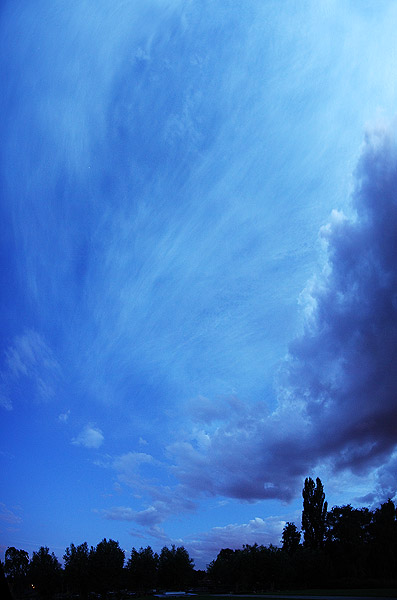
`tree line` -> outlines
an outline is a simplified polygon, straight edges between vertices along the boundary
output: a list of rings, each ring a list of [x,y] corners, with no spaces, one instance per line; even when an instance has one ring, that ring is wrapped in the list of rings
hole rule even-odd
[[[54,554],[45,546],[33,553],[31,560],[26,551],[11,547],[6,550],[3,567],[14,596],[18,597],[29,589],[48,599],[58,592],[75,594],[84,599],[91,591],[103,595],[110,591],[125,590],[149,594],[153,589],[180,590],[199,585],[211,591],[246,592],[300,588],[395,587],[397,570],[397,509],[390,499],[376,509],[354,508],[350,505],[335,506],[329,512],[321,479],[306,478],[302,492],[303,502],[301,531],[291,522],[286,523],[282,533],[281,546],[245,545],[240,549],[223,548],[209,565],[206,572],[195,571],[193,561],[184,547],[164,546],[158,555],[150,546],[138,549],[132,548],[128,561],[117,541],[104,539],[94,547],[89,548],[86,542],[77,546],[72,543],[65,551],[63,568]]]
[[[13,547],[8,548],[5,554],[4,569],[10,589],[16,597],[23,596],[28,590],[43,598],[51,598],[57,593],[77,594],[84,599],[92,592],[105,596],[107,592],[125,589],[143,593],[147,593],[158,587],[162,589],[185,589],[193,582],[194,572],[194,564],[187,551],[183,546],[177,547],[173,545],[169,548],[164,546],[159,554],[155,553],[150,546],[138,550],[133,547],[129,559],[125,562],[125,552],[120,547],[118,541],[105,538],[94,547],[89,548],[87,542],[77,545],[71,544],[65,551],[63,568],[54,553],[50,553],[49,547],[41,547],[38,551],[33,553],[31,561],[27,552]]]
[[[290,521],[283,528],[281,548],[271,546],[245,545],[241,550],[222,549],[215,560],[211,562],[207,570],[213,585],[219,589],[245,592],[275,589],[312,588],[334,588],[397,587],[397,508],[390,499],[372,512],[369,508],[354,508],[350,505],[335,506],[329,512],[321,479],[306,478],[302,492],[303,500],[301,531]]]

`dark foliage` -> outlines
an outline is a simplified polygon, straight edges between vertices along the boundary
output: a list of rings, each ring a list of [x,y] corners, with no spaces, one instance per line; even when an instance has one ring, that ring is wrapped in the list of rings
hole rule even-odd
[[[163,589],[186,589],[190,584],[192,580],[194,567],[193,562],[190,558],[187,550],[182,546],[177,548],[173,544],[171,548],[163,547],[159,556],[158,565],[158,586]]]
[[[266,547],[255,545],[244,545],[242,549],[233,550],[229,549],[221,550],[216,559],[209,564],[208,573],[214,586],[220,590],[237,592],[256,591],[279,588],[283,582],[286,565],[286,555],[279,549],[273,546]]]
[[[11,589],[14,595],[21,595],[27,586],[27,576],[29,564],[29,556],[27,552],[23,550],[19,550],[14,547],[8,547],[5,553],[4,571],[7,577],[10,589]]]
[[[128,581],[128,585],[131,590],[146,593],[156,588],[157,586],[157,575],[159,560],[159,558],[157,554],[153,552],[152,548],[149,545],[146,549],[141,547],[138,551],[133,547],[131,551],[131,556],[127,563]]]
[[[325,532],[325,525],[327,510],[327,504],[321,480],[317,478],[315,483],[310,477],[305,479],[304,487],[302,492],[303,500],[302,523],[302,529],[304,533],[304,546],[311,549],[319,549],[323,547]]]
[[[10,587],[8,584],[5,574],[4,568],[4,564],[0,560],[0,597],[4,600],[12,600],[11,592],[10,591]]]
[[[120,547],[118,541],[104,538],[95,548],[91,547],[89,554],[89,571],[91,579],[91,588],[102,595],[111,590],[116,590],[121,588],[123,583],[123,569],[125,557],[125,553]]]
[[[283,530],[282,539],[282,549],[290,555],[294,554],[299,547],[300,544],[301,534],[297,529],[294,523],[287,522]]]
[[[63,557],[64,561],[64,571],[65,583],[68,591],[78,593],[82,598],[86,598],[90,589],[91,585],[90,559],[88,545],[86,541],[84,543],[76,547],[73,543],[67,548]]]
[[[29,580],[32,587],[41,598],[51,598],[57,592],[61,591],[61,576],[62,572],[60,564],[54,553],[50,553],[48,547],[40,547],[38,551],[33,553],[32,559],[29,564],[28,573]]]

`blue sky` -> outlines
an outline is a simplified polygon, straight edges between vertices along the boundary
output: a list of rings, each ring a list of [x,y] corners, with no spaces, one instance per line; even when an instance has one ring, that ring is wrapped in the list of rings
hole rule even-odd
[[[1,127],[0,222],[1,343],[0,354],[1,465],[0,542],[30,551],[47,544],[60,558],[70,542],[96,544],[104,537],[116,538],[127,552],[134,546],[184,544],[201,569],[223,548],[249,543],[278,544],[285,521],[300,523],[301,491],[305,476],[321,476],[330,505],[348,503],[372,506],[396,494],[396,439],[391,427],[396,418],[397,271],[394,258],[397,228],[395,123],[397,56],[397,7],[393,1],[217,1],[137,0],[108,2],[44,0],[32,4],[21,1],[4,3],[0,13]]]

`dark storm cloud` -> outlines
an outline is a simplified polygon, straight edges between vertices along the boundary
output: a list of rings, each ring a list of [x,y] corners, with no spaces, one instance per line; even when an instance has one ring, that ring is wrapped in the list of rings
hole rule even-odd
[[[336,468],[349,467],[357,471],[382,464],[396,446],[397,399],[397,165],[395,144],[385,132],[376,132],[367,137],[363,154],[356,172],[357,181],[352,203],[357,215],[353,220],[339,215],[321,232],[328,245],[328,273],[312,293],[313,311],[306,325],[304,334],[291,345],[287,379],[295,396],[305,400],[304,412],[313,429],[312,434],[318,457],[333,456]]]
[[[354,215],[349,218],[334,210],[330,223],[320,231],[327,247],[327,259],[322,276],[317,278],[310,290],[303,333],[291,343],[288,356],[281,370],[278,409],[268,416],[263,405],[236,407],[236,401],[227,411],[222,400],[223,420],[219,423],[219,410],[193,410],[195,426],[190,436],[168,448],[174,460],[174,475],[191,489],[243,499],[276,498],[288,500],[300,489],[301,479],[317,465],[325,464],[335,472],[346,468],[360,475],[378,468],[379,498],[385,490],[392,496],[395,492],[395,476],[392,471],[392,454],[396,445],[397,399],[397,159],[394,141],[384,130],[367,136],[355,176],[356,184],[352,199]]]
[[[297,414],[292,418],[290,410],[284,407],[276,413],[267,416],[262,404],[251,406],[241,403],[240,410],[225,414],[222,422],[217,421],[212,430],[194,428],[188,438],[169,446],[168,451],[174,462],[173,473],[191,493],[199,494],[203,491],[211,495],[220,495],[244,500],[281,498],[285,500],[291,500],[300,484],[301,475],[312,461],[312,456],[303,439],[305,423],[301,415]],[[200,418],[198,422],[201,428],[202,423]]]

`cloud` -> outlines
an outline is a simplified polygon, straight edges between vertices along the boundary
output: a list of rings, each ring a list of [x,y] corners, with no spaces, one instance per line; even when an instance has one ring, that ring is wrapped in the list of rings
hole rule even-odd
[[[8,411],[12,410],[13,407],[12,402],[9,396],[9,393],[6,387],[3,383],[0,383],[0,406],[6,410]]]
[[[157,461],[150,454],[139,452],[129,452],[113,459],[111,463],[112,468],[118,473],[118,477],[120,481],[125,483],[131,487],[140,487],[145,485],[139,471],[143,465],[148,465],[153,464]]]
[[[11,344],[6,348],[5,353],[4,367],[0,373],[0,406],[8,410],[12,409],[12,396],[16,394],[21,395],[19,389],[21,384],[28,385],[29,394],[39,400],[46,401],[53,398],[61,373],[61,369],[51,349],[41,335],[34,330],[27,330],[21,335],[15,336]]]
[[[135,497],[147,505],[140,511],[130,507],[119,506],[97,511],[106,519],[124,521],[132,521],[146,528],[152,528],[165,521],[169,516],[186,512],[193,512],[196,508],[196,504],[191,498],[190,490],[183,485],[177,484],[173,486],[163,485],[157,478],[148,476],[157,467],[165,465],[149,454],[138,452],[130,452],[112,459],[111,466],[116,472],[119,480],[134,490]]]
[[[172,471],[178,480],[195,494],[203,493],[236,498],[243,500],[279,498],[290,501],[295,494],[303,463],[309,462],[309,457],[303,450],[303,442],[300,451],[301,466],[297,469],[296,458],[288,449],[288,445],[298,441],[305,425],[297,415],[292,423],[290,414],[285,411],[269,415],[265,403],[248,404],[240,402],[237,409],[226,414],[222,422],[218,422],[213,429],[195,427],[185,439],[168,446],[167,451],[174,464]]]
[[[328,261],[326,274],[312,290],[312,310],[308,317],[303,334],[291,344],[289,360],[286,367],[287,385],[295,397],[304,399],[304,415],[312,427],[311,436],[317,447],[317,456],[333,456],[336,469],[348,467],[358,472],[380,464],[392,453],[396,443],[394,425],[397,419],[397,301],[397,166],[396,141],[385,131],[376,131],[367,135],[363,153],[356,172],[356,187],[353,197],[355,216],[349,219],[337,216],[321,233],[328,246]]]
[[[22,518],[16,514],[11,510],[3,503],[0,503],[0,520],[9,524],[18,524],[22,522]]]
[[[353,215],[347,216],[334,210],[329,224],[321,229],[320,235],[327,251],[323,273],[312,282],[306,293],[305,321],[301,334],[290,344],[288,356],[281,367],[278,383],[278,407],[269,415],[264,402],[253,405],[235,402],[228,411],[226,400],[214,401],[212,407],[206,398],[191,404],[192,427],[176,442],[168,447],[174,474],[193,493],[204,493],[248,500],[267,498],[291,500],[301,486],[302,478],[320,465],[327,464],[330,473],[348,470],[359,476],[374,472],[383,490],[394,496],[396,487],[393,453],[396,447],[395,426],[397,415],[397,159],[396,143],[391,134],[384,130],[368,134],[355,175],[356,183],[352,199]]]
[[[372,502],[375,505],[385,502],[390,498],[395,502],[397,501],[397,487],[396,483],[397,463],[397,451],[394,451],[390,457],[376,472],[377,478],[375,491],[373,495]]]
[[[104,437],[100,429],[92,425],[87,425],[79,434],[77,437],[72,439],[72,444],[77,445],[81,445],[87,448],[99,448],[102,444],[104,440]]]
[[[114,507],[108,510],[99,511],[103,518],[110,520],[127,521],[134,521],[135,517],[136,511],[134,511],[129,507],[118,506],[120,507]]]
[[[135,510],[130,507],[120,506],[104,509],[98,511],[102,517],[109,520],[126,521],[132,521],[145,528],[152,528],[165,521],[171,516],[177,514],[196,511],[196,504],[190,499],[184,497],[184,489],[180,486],[172,488],[165,486],[152,486],[146,485],[145,488],[146,493],[156,499],[148,506],[142,510]]]
[[[67,423],[69,419],[71,410],[69,410],[64,413],[59,414],[58,419],[61,423]]]
[[[165,520],[170,513],[170,511],[165,503],[157,502],[156,505],[152,505],[145,509],[140,511],[136,511],[129,507],[114,507],[108,510],[104,510],[100,511],[103,518],[110,520],[125,521],[133,521],[144,527],[151,527]]]
[[[155,491],[151,489],[146,490],[162,498],[155,501],[146,508],[139,511],[134,510],[128,507],[115,507],[108,510],[101,511],[103,518],[122,521],[133,521],[143,527],[153,527],[163,522],[169,517],[176,514],[195,511],[197,505],[189,499],[184,497],[182,489],[168,488],[161,486]]]

